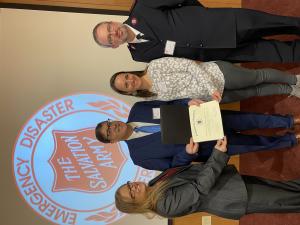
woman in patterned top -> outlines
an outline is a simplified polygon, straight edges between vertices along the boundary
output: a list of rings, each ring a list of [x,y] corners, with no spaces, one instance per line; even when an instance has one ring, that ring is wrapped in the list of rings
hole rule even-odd
[[[263,96],[283,94],[293,95],[300,98],[300,75],[292,76],[278,70],[272,69],[248,69],[240,67],[224,61],[206,62],[201,63],[191,60],[183,58],[167,57],[151,61],[148,66],[144,71],[140,71],[118,72],[112,76],[110,82],[112,89],[121,94],[139,97],[143,97],[150,100],[162,100],[166,101],[185,98],[200,99],[205,101],[212,100],[216,100],[222,103],[226,103],[238,101],[255,96]]]

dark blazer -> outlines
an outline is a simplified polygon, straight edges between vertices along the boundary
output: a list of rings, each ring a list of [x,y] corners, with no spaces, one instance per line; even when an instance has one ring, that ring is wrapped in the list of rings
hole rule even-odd
[[[246,213],[247,201],[247,192],[245,184],[234,166],[226,166],[229,156],[225,153],[214,149],[211,156],[205,164],[195,164],[169,178],[169,186],[164,196],[158,201],[156,210],[159,215],[172,218],[202,211],[217,215],[218,216],[233,219],[238,219]]]
[[[135,44],[130,44],[128,46],[134,60],[139,61],[148,61],[165,56],[164,51],[166,40],[176,41],[176,46],[174,56],[195,59],[201,59],[206,57],[201,49],[211,49],[236,48],[236,28],[235,9],[210,8],[206,8],[196,0],[137,0],[130,13],[129,17],[124,23],[136,29],[144,34],[151,41]]]
[[[191,155],[186,153],[185,149],[185,145],[181,145],[177,144],[170,145],[162,144],[161,139],[161,133],[157,132],[146,136],[130,140],[124,141],[127,143],[131,158],[135,164],[140,166],[144,168],[155,170],[164,170],[168,168],[180,166],[189,164],[192,161],[198,156],[196,155]],[[155,123],[160,124],[160,119],[153,119],[153,108],[158,108],[164,104],[185,104],[186,100],[178,100],[176,101],[167,102],[159,101],[153,101],[137,102],[131,109],[127,123],[128,122],[140,122]]]
[[[291,116],[268,115],[233,111],[221,110],[224,132],[228,139],[228,150],[227,154],[232,155],[240,154],[255,151],[277,149],[294,146],[297,142],[295,136],[296,135],[288,133],[282,136],[270,137],[240,134],[240,131],[259,128],[291,128],[292,120]],[[164,170],[172,167],[176,167],[190,164],[193,161],[206,161],[209,157],[217,141],[212,141],[202,142],[197,153],[192,155],[187,153],[183,144],[162,144],[161,139],[161,132],[151,134],[130,140],[126,140],[131,158],[135,164],[148,169],[157,170]],[[158,108],[162,105],[167,104],[187,104],[188,99],[183,99],[166,102],[164,101],[148,101],[135,103],[129,114],[128,122],[143,122],[160,124],[160,119],[153,119],[153,108]]]
[[[143,33],[148,42],[138,43],[129,43],[128,47],[134,60],[139,61],[148,62],[154,59],[166,56],[165,52],[166,40],[177,42],[172,56],[188,58],[203,61],[224,60],[233,62],[254,61],[289,62],[299,62],[300,58],[299,54],[300,42],[296,40],[291,42],[283,42],[267,39],[263,37],[279,34],[293,34],[300,35],[299,18],[295,17],[278,16],[250,9],[232,8],[206,8],[196,0],[137,0],[133,6],[128,19],[124,23]]]

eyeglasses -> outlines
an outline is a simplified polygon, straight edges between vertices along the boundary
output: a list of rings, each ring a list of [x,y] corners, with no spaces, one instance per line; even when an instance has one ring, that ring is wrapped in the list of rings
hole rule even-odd
[[[107,40],[109,44],[110,45],[114,44],[113,43],[111,31],[112,31],[112,24],[113,23],[109,22],[107,24],[107,32],[108,30]]]
[[[135,193],[132,188],[133,188],[133,186],[132,182],[128,181],[127,180],[127,185],[131,199],[135,199]]]
[[[110,140],[110,129],[112,125],[112,120],[109,119],[108,118],[106,123],[107,125],[106,137],[107,135],[107,140]]]

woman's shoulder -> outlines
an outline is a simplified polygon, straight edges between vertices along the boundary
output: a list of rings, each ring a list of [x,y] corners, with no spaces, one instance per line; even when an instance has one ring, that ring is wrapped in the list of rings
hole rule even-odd
[[[168,63],[172,61],[173,60],[172,57],[165,57],[161,58],[155,59],[150,62],[148,66],[148,70],[150,67],[159,66],[160,66],[160,65]]]
[[[155,212],[159,215],[165,217],[171,217],[171,215],[169,215],[167,204],[168,200],[167,198],[170,197],[167,193],[167,191],[161,198],[157,200]]]
[[[153,60],[149,63],[147,71],[149,75],[154,75],[150,73],[154,73],[155,71],[161,73],[161,72],[165,72],[170,73],[168,72],[176,71],[180,68],[185,68],[192,64],[196,63],[192,60],[184,58],[170,57],[162,57],[164,58],[160,58]]]

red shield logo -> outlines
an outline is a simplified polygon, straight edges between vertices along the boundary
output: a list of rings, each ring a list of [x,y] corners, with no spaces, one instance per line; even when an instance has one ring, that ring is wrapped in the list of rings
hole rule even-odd
[[[126,158],[118,144],[104,144],[97,141],[94,135],[94,128],[89,128],[85,129],[72,131],[63,131],[55,130],[52,132],[55,140],[55,150],[49,161],[49,162],[53,169],[55,174],[55,181],[53,184],[52,191],[56,192],[68,190],[86,192],[103,192],[111,188],[118,178],[118,175],[126,161]]]

